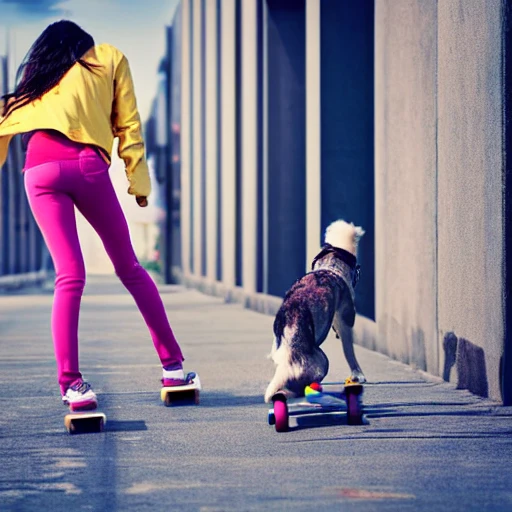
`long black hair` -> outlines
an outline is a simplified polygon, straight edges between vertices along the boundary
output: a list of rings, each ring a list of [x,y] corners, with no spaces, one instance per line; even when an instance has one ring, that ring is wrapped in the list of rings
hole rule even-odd
[[[81,57],[95,45],[92,37],[74,22],[62,20],[48,26],[34,43],[25,57],[17,72],[16,80],[17,84],[14,91],[3,96],[4,102],[3,115],[7,116],[15,110],[39,98],[56,86],[71,67],[77,62],[90,71],[99,66],[87,62]]]

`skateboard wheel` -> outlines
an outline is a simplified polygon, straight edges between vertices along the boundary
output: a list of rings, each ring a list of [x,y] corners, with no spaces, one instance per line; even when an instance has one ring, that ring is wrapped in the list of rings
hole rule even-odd
[[[199,405],[200,401],[200,395],[199,390],[196,389],[194,395],[194,403],[197,405]]]
[[[355,394],[350,393],[346,395],[347,407],[347,423],[350,425],[362,425],[362,413],[361,402],[359,396]]]
[[[275,400],[274,403],[274,410],[275,428],[276,432],[284,432],[288,431],[289,427],[289,416],[288,409],[286,401],[280,400]]]

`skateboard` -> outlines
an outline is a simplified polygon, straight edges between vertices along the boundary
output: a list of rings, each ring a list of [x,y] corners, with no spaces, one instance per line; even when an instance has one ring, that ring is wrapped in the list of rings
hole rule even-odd
[[[64,424],[69,434],[96,433],[103,432],[107,419],[105,413],[94,410],[92,411],[73,411],[67,414],[64,419]]]
[[[201,387],[199,376],[195,372],[191,372],[186,375],[187,384],[180,386],[162,387],[160,393],[161,399],[167,407],[179,405],[187,405],[194,404],[198,406]]]
[[[275,427],[276,432],[286,432],[289,428],[289,416],[299,416],[345,412],[348,425],[360,425],[365,424],[362,401],[363,387],[361,383],[347,379],[344,384],[336,383],[313,383],[306,387],[304,397],[296,398],[287,390],[278,391],[272,398],[273,405],[268,412],[268,424]]]

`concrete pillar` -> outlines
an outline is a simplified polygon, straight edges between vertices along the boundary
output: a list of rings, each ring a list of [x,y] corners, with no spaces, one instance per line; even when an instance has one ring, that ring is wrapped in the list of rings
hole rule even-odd
[[[217,163],[218,133],[217,97],[218,91],[217,68],[217,33],[218,29],[217,14],[217,0],[206,0],[205,9],[206,38],[205,45],[205,75],[204,80],[206,89],[205,116],[206,137],[205,141],[206,201],[206,275],[210,281],[215,281],[217,276],[218,200],[218,168]]]
[[[203,169],[204,162],[203,157],[203,136],[204,114],[203,89],[204,84],[203,67],[203,39],[204,35],[203,24],[203,0],[193,0],[193,12],[192,60],[193,72],[192,95],[192,113],[193,121],[192,138],[193,154],[192,177],[192,219],[193,275],[202,276],[203,250],[203,211],[204,207],[203,192],[204,188]]]
[[[322,243],[321,222],[321,89],[320,73],[321,67],[321,0],[306,0],[306,7],[306,241],[306,271],[310,270],[312,260],[319,251]]]
[[[192,144],[191,121],[191,52],[191,6],[192,0],[182,0],[182,22],[181,95],[181,135],[180,139],[181,147],[181,207],[182,259],[182,267],[185,278],[191,274],[191,198],[192,194],[191,185],[192,162],[191,148]]]
[[[221,221],[222,243],[222,282],[229,287],[233,287],[235,283],[235,238],[236,158],[236,110],[235,106],[236,84],[235,68],[236,36],[236,0],[224,0],[221,4],[221,114],[222,118],[221,137],[221,160],[222,164],[221,191]]]
[[[444,0],[436,3],[417,0],[381,0],[376,3],[375,79],[376,89],[376,232],[378,348],[399,359],[456,382],[458,386],[484,396],[505,400],[504,383],[507,379],[506,314],[508,269],[505,230],[511,230],[504,212],[509,211],[506,131],[508,126],[507,59],[510,37],[504,12],[509,6],[500,0]]]
[[[504,56],[503,60],[504,84],[503,92],[505,129],[503,145],[504,151],[504,212],[504,280],[503,287],[504,297],[506,297],[507,291],[512,289],[512,138],[511,134],[512,126],[511,120],[512,116],[512,6],[509,1],[503,8],[504,26],[503,48]],[[512,405],[512,300],[504,300],[505,331],[504,336],[503,359],[501,367],[501,386],[503,403],[508,406]]]
[[[375,5],[375,197],[376,290],[377,349],[399,360],[436,373],[438,368],[437,335],[436,210],[436,80],[437,2],[425,2],[421,0],[379,0]]]
[[[244,290],[250,294],[256,292],[257,250],[257,219],[258,209],[257,205],[258,167],[258,64],[258,0],[247,0],[241,3],[241,128],[242,134],[241,147],[242,181],[241,185],[242,215],[242,281]]]
[[[475,387],[473,391],[499,399],[500,359],[503,353],[504,321],[503,257],[504,253],[503,210],[503,94],[502,53],[503,21],[502,16],[503,2],[499,0],[446,0],[438,3],[438,181],[438,271],[440,348],[447,333],[453,332],[459,340],[459,350],[457,364],[459,386],[462,373],[471,373],[466,385]],[[465,347],[462,351],[461,338]]]

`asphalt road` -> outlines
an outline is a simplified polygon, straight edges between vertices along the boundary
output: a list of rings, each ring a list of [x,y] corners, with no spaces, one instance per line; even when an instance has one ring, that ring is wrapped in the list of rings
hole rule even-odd
[[[161,290],[171,322],[187,358],[186,369],[198,371],[203,385],[200,406],[165,408],[159,399],[160,369],[149,335],[130,295],[112,278],[92,277],[83,300],[80,329],[82,370],[100,397],[101,409],[109,416],[105,433],[69,436],[62,422],[67,409],[60,403],[49,330],[52,295],[48,293],[27,293],[0,297],[0,511],[119,511],[332,511],[512,511],[512,410],[455,389],[453,385],[430,377],[376,353],[357,347],[358,358],[369,381],[364,397],[368,426],[347,426],[343,414],[325,418],[303,418],[287,433],[277,433],[267,423],[268,406],[262,402],[263,392],[272,375],[272,363],[265,358],[271,346],[273,318],[180,287],[164,286]],[[348,372],[338,340],[330,336],[324,346],[332,364],[328,380],[342,380]]]

